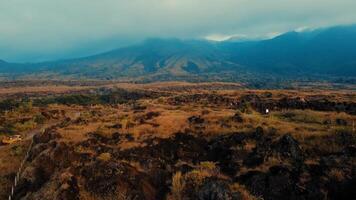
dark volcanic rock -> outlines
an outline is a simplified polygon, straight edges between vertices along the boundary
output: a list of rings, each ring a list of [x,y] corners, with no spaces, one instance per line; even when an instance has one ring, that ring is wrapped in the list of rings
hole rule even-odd
[[[232,118],[233,121],[235,122],[242,123],[243,121],[243,119],[240,113],[238,111],[237,114],[236,112]]]
[[[256,139],[260,139],[263,135],[264,133],[264,129],[262,127],[258,126],[253,134],[253,138]]]
[[[181,133],[177,133],[175,136],[167,139],[159,139],[154,143],[142,148],[136,148],[124,151],[120,154],[126,158],[131,160],[134,159],[140,162],[146,166],[151,166],[153,162],[162,166],[159,167],[162,167],[176,163],[178,160],[187,161],[194,163],[198,163],[201,161],[207,160],[208,150],[208,144],[206,140],[202,138],[198,138],[189,134]]]
[[[336,119],[336,124],[342,126],[347,126],[347,121],[343,119],[338,119],[340,118]]]
[[[272,147],[274,151],[278,152],[278,154],[284,156],[282,157],[290,158],[294,161],[299,163],[302,162],[303,162],[303,153],[299,145],[299,143],[290,135],[288,134],[283,136],[272,146],[274,147]]]
[[[243,141],[247,138],[244,134],[237,133],[225,136],[219,136],[215,138],[212,139],[209,143],[208,160],[215,162],[218,162],[218,165],[223,173],[233,176],[238,170],[240,166],[238,163],[239,160],[242,160],[242,157],[239,157],[238,154],[234,148],[234,147],[241,146],[243,145]]]
[[[193,116],[188,118],[189,123],[194,124],[200,124],[204,123],[205,120],[199,116]]]
[[[139,172],[136,169],[129,165],[124,163],[96,161],[90,165],[86,166],[81,170],[81,174],[85,180],[85,188],[93,194],[104,197],[107,196],[114,195],[118,193],[122,194],[133,199],[150,199],[154,200],[156,195],[155,189],[152,184],[147,175]]]
[[[256,171],[251,171],[246,174],[239,177],[238,180],[245,184],[251,193],[256,196],[263,196],[264,199],[279,200],[277,199],[284,200],[287,196],[289,200],[290,199],[298,199],[297,195],[298,191],[295,186],[295,180],[292,172],[287,167],[278,166],[271,167],[267,173]]]
[[[303,152],[300,147],[299,144],[291,135],[287,134],[282,137],[276,141],[272,141],[272,138],[266,137],[261,138],[257,145],[247,158],[244,160],[244,164],[251,167],[260,165],[261,164],[270,157],[275,156],[279,157],[288,161],[288,160],[294,165],[299,168],[303,164],[304,158]]]
[[[61,178],[61,183],[62,183],[57,192],[55,199],[56,200],[79,200],[79,189],[76,177],[69,173],[63,173],[60,178]]]
[[[37,134],[34,139],[35,143],[30,153],[29,162],[16,189],[16,199],[39,199],[50,200],[81,199],[78,195],[82,190],[96,198],[108,198],[112,195],[121,195],[128,199],[165,200],[172,190],[172,177],[178,172],[182,172],[184,183],[181,195],[186,199],[215,200],[243,199],[243,193],[233,193],[230,188],[235,183],[240,185],[253,195],[267,200],[292,199],[354,199],[356,190],[355,185],[356,176],[355,163],[355,136],[351,132],[341,131],[332,135],[318,136],[321,140],[330,141],[338,147],[327,151],[317,147],[319,151],[312,149],[311,153],[302,149],[297,140],[288,134],[281,136],[259,127],[254,131],[246,133],[221,134],[217,136],[198,137],[194,135],[185,133],[178,133],[169,138],[150,138],[143,141],[143,145],[127,149],[121,149],[115,145],[122,141],[137,139],[130,134],[121,134],[117,132],[111,135],[95,133],[90,133],[88,139],[78,143],[61,141],[55,132],[47,131],[42,134]],[[205,169],[202,162],[209,161],[213,169]],[[110,154],[108,159],[97,157],[102,153]],[[192,123],[205,119],[191,118]],[[303,146],[307,151],[311,146]],[[47,198],[48,194],[52,192],[53,196]]]
[[[229,185],[225,182],[221,180],[219,180],[208,178],[209,179],[204,180],[204,182],[197,192],[197,199],[202,200],[233,200],[233,195],[229,188]]]
[[[57,133],[47,129],[47,130],[44,131],[44,133],[38,133],[34,135],[33,140],[34,144],[45,143],[47,143],[52,140],[60,138],[60,135]]]

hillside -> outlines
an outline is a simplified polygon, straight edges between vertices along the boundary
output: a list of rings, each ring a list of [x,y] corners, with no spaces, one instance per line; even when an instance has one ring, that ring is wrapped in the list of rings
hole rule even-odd
[[[348,26],[346,27],[335,27],[327,29],[300,33],[296,32],[289,32],[270,40],[254,42],[238,43],[229,43],[224,45],[226,52],[230,53],[230,58],[233,62],[237,62],[259,71],[265,71],[271,73],[276,73],[290,75],[293,73],[310,74],[319,74],[333,76],[337,75],[342,76],[356,76],[356,61],[355,57],[356,53],[356,26]]]
[[[205,41],[183,41],[175,39],[168,39],[166,40],[158,39],[147,40],[143,43],[138,45],[120,49],[91,57],[47,64],[52,67],[48,69],[64,74],[73,74],[82,75],[95,78],[107,78],[114,79],[122,77],[132,77],[170,75],[178,77],[181,76],[190,76],[207,73],[230,70],[235,71],[239,69],[238,64],[230,63],[221,53],[217,46]]]
[[[342,26],[305,32],[289,32],[269,40],[238,42],[212,42],[200,40],[154,39],[147,40],[139,44],[88,57],[68,60],[29,64],[16,64],[0,61],[0,73],[7,77],[21,77],[25,76],[47,78],[75,78],[110,79],[130,79],[150,81],[155,80],[216,80],[245,81],[269,77],[269,78],[304,79],[310,78],[317,79],[328,79],[338,77],[345,77],[354,79],[356,75],[356,26]]]

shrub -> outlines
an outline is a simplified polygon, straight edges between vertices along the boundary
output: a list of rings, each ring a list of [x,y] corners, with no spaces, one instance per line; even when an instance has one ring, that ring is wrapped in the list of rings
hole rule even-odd
[[[176,200],[182,200],[182,194],[185,184],[185,182],[181,172],[179,171],[174,174],[172,178],[172,189],[171,187],[173,198]]]
[[[43,124],[44,123],[46,119],[42,114],[39,114],[34,117],[34,122],[38,124]]]
[[[15,146],[10,150],[12,150],[11,153],[13,156],[17,156],[22,155],[24,150],[23,149],[21,146]]]
[[[19,107],[18,110],[20,113],[28,113],[32,110],[33,106],[33,105],[32,101],[28,101],[26,102],[22,102]]]
[[[215,163],[213,162],[205,161],[207,162],[201,162],[199,168],[200,166],[200,170],[204,170],[208,171],[212,173],[217,173],[219,171]]]
[[[175,173],[172,178],[172,182],[171,193],[172,199],[177,200],[187,199],[186,198],[188,193],[190,194],[198,191],[207,179],[208,178],[212,177],[221,178],[221,173],[220,175],[219,170],[215,163],[213,162],[205,161],[207,162],[201,162],[194,170],[190,171],[185,174],[183,174],[180,172]]]
[[[211,177],[212,175],[212,174],[208,172],[210,171],[202,170],[192,170],[192,171],[186,174],[185,177],[186,180],[190,180],[188,181],[191,182],[196,186],[200,186],[202,184],[204,179],[208,177]]]
[[[16,133],[16,130],[14,124],[10,123],[5,123],[4,125],[0,126],[0,133],[4,133],[6,135],[11,135]]]
[[[239,110],[240,112],[248,114],[252,114],[253,112],[253,110],[250,104],[248,103],[244,103],[240,106]]]
[[[36,127],[36,122],[35,124],[34,120],[30,120],[28,121],[27,121],[23,123],[16,123],[14,126],[14,128],[18,131],[26,131],[32,129]]]
[[[0,112],[12,110],[18,107],[19,106],[19,102],[12,99],[7,99],[0,101]]]
[[[194,185],[198,186],[201,185],[205,178],[211,177],[214,176],[219,176],[219,170],[215,163],[213,162],[205,161],[207,162],[201,162],[197,168],[197,169],[191,171],[185,175],[185,179],[188,180],[189,180],[194,183]]]
[[[109,161],[111,158],[111,154],[109,153],[101,153],[97,158],[102,161]]]
[[[286,111],[279,114],[279,118],[284,119],[290,121],[304,123],[308,123],[323,124],[325,120],[324,120],[320,114],[309,110],[299,111],[301,110],[296,110],[294,111]]]
[[[232,191],[240,193],[240,194],[242,198],[240,199],[245,200],[257,200],[261,198],[256,198],[256,197],[250,194],[250,193],[244,186],[237,183],[236,183],[232,185],[231,184],[230,188]]]
[[[337,181],[340,182],[344,180],[344,172],[342,170],[338,169],[331,169],[329,173],[329,175],[332,179]]]

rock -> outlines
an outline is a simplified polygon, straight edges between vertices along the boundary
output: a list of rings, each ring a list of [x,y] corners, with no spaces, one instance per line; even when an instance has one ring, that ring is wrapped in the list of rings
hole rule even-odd
[[[93,133],[88,133],[88,134],[90,137],[95,139],[95,140],[105,144],[106,143],[108,143],[110,139],[110,138],[104,136],[96,132],[91,132]]]
[[[258,126],[253,134],[253,138],[255,139],[259,139],[263,136],[264,132],[264,129],[260,126]]]
[[[40,143],[38,144],[33,146],[29,154],[29,156],[28,160],[31,161],[38,155],[43,151],[49,148],[49,144],[47,143]]]
[[[247,187],[251,194],[256,196],[260,196],[264,195],[267,186],[266,182],[267,176],[265,173],[258,171],[250,171],[245,174],[244,174],[237,178],[238,181],[242,183]]]
[[[348,124],[346,120],[338,118],[337,120],[336,118],[336,124],[342,126],[347,126],[347,124]]]
[[[118,124],[115,124],[111,126],[108,127],[110,128],[117,129],[121,129],[122,128],[122,124],[116,123]]]
[[[80,172],[85,181],[84,186],[86,190],[93,194],[97,195],[101,197],[106,197],[117,194],[119,192],[130,198],[135,199],[143,199],[152,200],[156,199],[156,192],[151,181],[149,180],[148,176],[144,174],[139,172],[133,167],[128,164],[124,163],[109,161],[97,161],[93,163],[82,168]]]
[[[228,184],[225,181],[219,180],[212,178],[207,178],[197,192],[197,196],[199,200],[232,200],[233,198],[233,196]]]
[[[273,151],[272,150],[272,138],[266,137],[262,137],[264,138],[259,139],[256,145],[256,146],[250,154],[243,160],[243,164],[249,167],[255,167],[263,163],[268,157],[272,156]]]
[[[325,120],[323,122],[324,125],[331,125],[332,123],[333,122],[329,119]]]
[[[125,134],[125,139],[129,141],[134,141],[135,138],[131,135],[133,134]]]
[[[60,179],[61,185],[57,191],[55,196],[55,200],[79,200],[79,189],[76,177],[69,173],[62,173]]]
[[[242,182],[253,195],[257,196],[261,196],[265,199],[282,200],[286,199],[287,196],[289,200],[290,199],[298,199],[298,194],[297,196],[298,191],[295,186],[296,183],[291,171],[288,167],[282,166],[274,166],[270,168],[268,172],[264,173],[259,171],[251,171],[237,178],[238,181]]]
[[[111,138],[114,142],[115,144],[119,143],[120,139],[121,141],[121,137],[120,133],[116,132],[112,134]]]
[[[266,180],[268,185],[265,196],[269,196],[265,199],[276,199],[284,200],[287,195],[290,199],[298,199],[297,192],[295,186],[295,181],[291,172],[287,167],[281,166],[274,166],[269,169],[269,173]]]
[[[51,132],[51,130],[47,130],[43,133],[38,133],[33,136],[34,145],[35,144],[43,143],[47,143],[51,140],[57,139],[61,137],[60,136],[59,134],[55,132]]]
[[[356,145],[350,145],[346,147],[345,147],[343,151],[343,154],[347,156],[354,157],[356,156]]]
[[[291,135],[287,134],[283,136],[276,142],[278,143],[273,144],[272,149],[280,155],[281,155],[286,158],[290,158],[294,161],[298,163],[304,162],[303,161],[304,159],[302,150],[301,149],[298,142],[291,136]]]
[[[238,112],[233,115],[235,116],[232,116],[232,120],[235,122],[242,123],[243,121],[243,119],[240,113]]]
[[[204,123],[205,120],[199,116],[193,116],[188,118],[189,123],[194,124],[200,124]]]
[[[337,142],[342,145],[345,146],[347,146],[356,144],[356,137],[352,132],[346,131],[341,131],[336,134],[336,139],[335,137],[336,142]]]
[[[82,125],[88,124],[89,121],[88,120],[81,117],[77,118],[74,122],[73,120],[73,124],[77,124]]]
[[[52,151],[50,155],[52,161],[56,163],[57,167],[64,168],[69,167],[73,161],[77,160],[79,156],[77,156],[73,148],[73,146],[69,146],[65,143],[64,142],[60,142]],[[58,161],[60,161],[61,162],[56,162]]]
[[[259,141],[256,146],[246,159],[242,162],[249,167],[255,167],[261,164],[269,158],[274,156],[285,160],[286,161],[290,161],[295,167],[299,168],[303,165],[304,157],[303,153],[298,143],[291,135],[287,134],[282,137],[276,141],[272,141],[272,138],[265,136],[258,136],[261,138],[256,140]]]
[[[145,114],[145,120],[150,120],[156,117],[160,116],[160,112],[149,112]]]
[[[333,199],[355,199],[356,195],[356,183],[355,178],[350,178],[352,177],[341,180],[337,180],[339,181],[331,180],[329,181],[327,185],[328,194],[328,198]]]
[[[254,152],[252,153],[245,159],[244,158],[243,164],[249,167],[254,167],[260,165],[264,162],[264,156],[259,154],[257,154]]]

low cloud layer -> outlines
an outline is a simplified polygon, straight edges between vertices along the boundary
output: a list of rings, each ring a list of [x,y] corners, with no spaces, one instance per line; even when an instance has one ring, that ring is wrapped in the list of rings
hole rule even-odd
[[[67,58],[91,54],[130,44],[151,37],[204,38],[216,39],[220,40],[229,36],[235,36],[254,37],[272,34],[309,27],[320,27],[356,23],[355,0],[231,0],[102,0],[98,1],[78,0],[63,0],[59,1],[37,0],[1,0],[0,5],[0,59],[12,61],[32,61]]]

